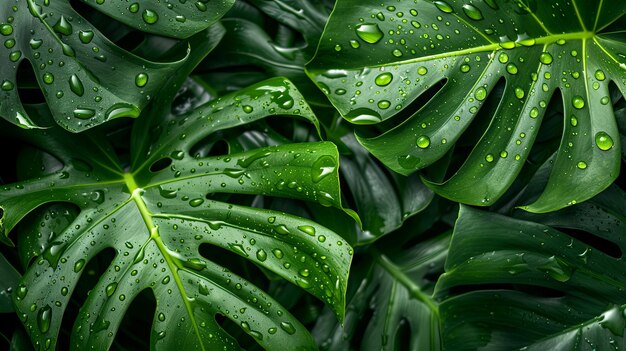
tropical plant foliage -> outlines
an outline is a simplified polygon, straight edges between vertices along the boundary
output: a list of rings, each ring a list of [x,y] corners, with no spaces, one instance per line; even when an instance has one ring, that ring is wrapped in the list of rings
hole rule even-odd
[[[11,350],[505,350],[618,350],[626,347],[625,289],[626,184],[620,170],[626,158],[626,4],[617,0],[396,0],[381,2],[346,0],[232,0],[216,1],[8,0],[0,5],[0,32],[4,47],[0,65],[0,147],[4,149],[0,180],[0,344]]]

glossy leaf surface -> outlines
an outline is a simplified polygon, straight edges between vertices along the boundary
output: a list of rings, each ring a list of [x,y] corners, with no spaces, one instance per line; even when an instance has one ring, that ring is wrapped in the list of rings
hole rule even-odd
[[[114,258],[81,307],[71,335],[71,349],[105,349],[109,347],[131,302],[146,288],[157,298],[149,343],[154,350],[184,350],[239,349],[238,342],[219,325],[215,316],[220,315],[231,320],[264,348],[274,348],[288,343],[298,349],[315,349],[315,344],[303,325],[268,295],[250,283],[199,253],[200,245],[212,245],[240,256],[289,281],[322,300],[342,319],[348,271],[353,250],[339,235],[309,220],[280,212],[227,203],[215,199],[220,193],[269,195],[317,202],[323,205],[341,207],[337,165],[338,154],[335,146],[327,142],[280,145],[218,156],[191,154],[213,134],[275,115],[298,117],[317,126],[317,121],[300,94],[289,81],[277,77],[211,102],[196,100],[181,114],[167,113],[165,108],[156,106],[134,124],[130,159],[119,159],[107,138],[97,133],[70,134],[57,129],[27,131],[31,142],[60,161],[64,167],[54,172],[19,183],[4,186],[0,192],[4,238],[27,214],[46,203],[68,202],[76,205],[80,211],[68,227],[52,237],[45,249],[28,270],[13,296],[16,307],[36,347],[54,347],[66,306],[86,265],[104,251],[114,249]],[[47,223],[51,229],[60,223]]]
[[[33,120],[24,108],[18,89],[24,73],[17,75],[20,67],[31,65],[37,82],[27,82],[39,86],[57,124],[70,131],[81,131],[118,117],[136,117],[169,78],[186,64],[187,58],[184,54],[188,47],[180,45],[177,49],[177,59],[166,62],[157,62],[137,56],[119,46],[81,15],[68,0],[45,1],[39,0],[6,0],[0,6],[0,32],[3,44],[0,60],[0,117],[24,128],[49,127]],[[140,32],[162,36],[181,39],[190,37],[214,24],[232,6],[233,0],[205,2],[160,2],[140,0],[133,2],[94,0],[82,0],[86,4]],[[217,42],[222,34],[214,31],[211,40]]]
[[[601,350],[620,349],[625,346],[624,331],[626,324],[623,311],[626,300],[624,296],[625,285],[623,253],[626,248],[624,237],[626,230],[625,193],[615,185],[589,201],[554,213],[542,215],[522,215],[523,220],[463,207],[456,225],[446,265],[446,272],[438,281],[435,297],[445,300],[439,305],[445,350],[495,350],[523,348],[529,350]]]
[[[430,186],[440,195],[461,202],[476,205],[491,205],[506,191],[522,168],[539,130],[546,108],[553,96],[562,99],[564,114],[562,139],[550,180],[542,196],[526,209],[537,213],[555,210],[589,199],[610,185],[619,174],[620,160],[620,139],[609,92],[609,83],[614,82],[622,94],[626,93],[626,62],[622,54],[626,48],[620,18],[626,11],[625,3],[617,0],[563,1],[426,1],[377,4],[353,0],[339,0],[329,20],[315,57],[307,66],[308,74],[328,96],[345,118],[356,124],[382,124],[383,134],[372,137],[360,137],[360,142],[386,165],[398,173],[409,174],[442,158],[477,118],[491,121],[479,141],[458,171],[443,183],[431,182]],[[496,110],[485,113],[480,109],[493,98],[490,93],[501,81],[505,86],[502,97],[496,101]],[[415,105],[417,99],[437,92],[431,99]],[[389,127],[388,120],[402,118]]]
[[[358,287],[347,307],[346,319],[343,326],[333,321],[332,313],[328,313],[320,318],[313,332],[322,350],[441,350],[438,310],[438,305],[431,296],[435,284],[427,278],[440,272],[446,257],[450,236],[448,232],[431,240],[427,240],[391,257],[372,248],[363,269],[366,273],[351,281]]]

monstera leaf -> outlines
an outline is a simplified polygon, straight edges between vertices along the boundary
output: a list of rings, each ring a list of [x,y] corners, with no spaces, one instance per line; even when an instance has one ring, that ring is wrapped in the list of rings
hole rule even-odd
[[[33,121],[24,108],[17,89],[19,84],[18,69],[19,65],[31,65],[35,74],[37,82],[57,123],[69,131],[81,131],[115,118],[125,116],[136,117],[154,95],[176,71],[186,64],[187,57],[169,62],[154,62],[137,56],[119,47],[80,14],[69,0],[46,1],[38,0],[19,1],[9,0],[0,5],[0,29],[5,47],[0,63],[1,90],[0,117],[25,128],[36,128],[38,121]],[[147,33],[174,38],[187,38],[207,28],[218,20],[231,6],[234,1],[160,2],[141,0],[130,2],[95,0],[81,0],[86,4],[134,29]],[[184,53],[187,47],[182,45],[177,51]]]
[[[221,22],[226,29],[225,39],[220,44],[198,68],[197,72],[213,87],[219,91],[233,91],[252,83],[275,76],[284,76],[290,79],[307,98],[307,102],[319,105],[329,105],[327,100],[304,73],[304,64],[312,58],[330,11],[327,5],[321,0],[295,0],[279,1],[249,0],[239,2]]]
[[[446,256],[450,237],[448,233],[418,244],[393,258],[374,250],[366,265],[365,273],[353,282],[359,287],[347,307],[345,323],[344,327],[333,321],[332,313],[328,313],[320,318],[313,332],[322,350],[441,350],[439,331],[438,305],[431,296],[434,284],[427,276],[439,273],[442,269]]]
[[[623,235],[626,231],[625,193],[615,185],[585,203],[545,215],[522,214],[522,220],[465,207],[461,208],[446,263],[446,272],[437,283],[435,297],[445,300],[440,304],[444,347],[450,350],[513,350],[611,350],[625,347],[624,331],[626,326],[624,315],[626,281],[623,253],[626,247]]]
[[[309,220],[280,212],[237,205],[216,200],[222,193],[267,195],[314,201],[326,206],[341,207],[337,165],[338,155],[335,145],[327,142],[290,144],[216,156],[195,152],[211,141],[212,135],[271,116],[293,116],[317,125],[317,120],[291,82],[278,78],[260,83],[235,94],[205,103],[200,99],[183,99],[180,103],[188,107],[170,114],[167,102],[155,105],[134,123],[129,156],[117,155],[110,143],[113,139],[99,134],[100,130],[72,135],[57,128],[21,132],[32,145],[56,158],[60,166],[55,172],[15,184],[5,185],[0,192],[0,226],[6,235],[29,213],[46,203],[71,203],[80,209],[69,226],[51,238],[45,249],[28,270],[13,294],[15,306],[35,345],[42,348],[54,348],[64,312],[86,265],[104,251],[113,249],[116,255],[82,305],[71,334],[71,349],[106,349],[111,345],[129,305],[143,290],[153,293],[156,299],[150,342],[151,348],[188,350],[239,349],[237,341],[222,328],[215,318],[222,316],[232,321],[264,348],[274,348],[288,344],[295,349],[315,349],[315,343],[303,325],[262,290],[199,253],[200,245],[208,245],[230,251],[295,284],[325,302],[342,319],[346,286],[352,250],[348,243],[335,233]]]
[[[386,165],[398,173],[408,174],[430,165],[452,149],[459,138],[478,119],[488,119],[484,133],[458,171],[443,183],[431,182],[429,186],[442,196],[461,202],[476,205],[491,205],[505,192],[522,168],[539,130],[546,108],[553,97],[562,99],[564,114],[562,139],[551,176],[542,196],[524,209],[535,212],[556,210],[589,199],[610,185],[619,174],[620,140],[608,87],[612,81],[622,94],[626,93],[626,60],[623,53],[626,49],[621,17],[626,11],[625,2],[616,0],[564,1],[496,0],[468,1],[402,1],[383,5],[353,0],[339,0],[329,20],[315,57],[307,66],[308,74],[327,95],[344,117],[355,124],[379,124],[384,133],[372,137],[360,136],[359,141]],[[505,85],[501,98],[490,93],[501,83]],[[497,107],[487,113],[481,107],[490,102]]]

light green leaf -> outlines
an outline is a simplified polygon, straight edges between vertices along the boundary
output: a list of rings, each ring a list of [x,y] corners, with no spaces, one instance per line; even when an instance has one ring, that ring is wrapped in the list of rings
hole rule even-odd
[[[428,185],[442,196],[464,203],[483,206],[493,204],[508,188],[522,169],[541,126],[543,116],[552,97],[559,91],[563,104],[564,115],[562,140],[548,184],[541,198],[524,209],[534,212],[545,212],[558,209],[589,199],[610,185],[620,172],[620,138],[609,93],[609,83],[614,82],[622,94],[626,93],[626,61],[623,56],[626,46],[620,25],[612,26],[626,11],[625,3],[617,0],[563,1],[502,1],[484,0],[470,2],[456,0],[397,2],[382,5],[353,0],[338,0],[320,41],[316,56],[307,66],[307,72],[346,119],[356,124],[380,124],[384,133],[373,137],[359,136],[360,142],[386,165],[400,174],[408,174],[434,163],[450,151],[476,118],[489,118],[488,127],[459,170],[445,182],[431,181]],[[496,98],[490,93],[500,82],[505,82],[503,97],[493,101],[497,107],[492,113],[480,108]],[[419,98],[430,98],[426,103],[414,104]]]
[[[341,208],[336,147],[328,142],[289,144],[218,156],[191,155],[192,150],[213,134],[275,115],[298,117],[317,125],[317,120],[299,93],[289,81],[277,77],[211,102],[196,102],[180,116],[153,109],[135,123],[130,160],[125,162],[114,151],[109,141],[96,131],[72,135],[56,128],[23,132],[32,144],[63,162],[63,169],[21,183],[5,185],[0,192],[0,203],[5,236],[30,212],[47,203],[67,202],[78,206],[80,212],[70,225],[52,238],[50,243],[27,272],[13,295],[15,305],[36,347],[55,346],[65,309],[86,264],[105,249],[114,248],[116,255],[81,307],[71,335],[71,349],[107,349],[111,345],[126,311],[136,296],[146,288],[155,294],[157,305],[153,321],[150,344],[154,350],[186,350],[239,349],[237,341],[220,327],[215,318],[218,313],[233,321],[266,349],[288,344],[295,349],[315,349],[315,344],[305,327],[268,295],[252,284],[200,254],[199,246],[209,244],[230,251],[293,283],[325,302],[342,320],[348,271],[353,249],[339,235],[309,220],[284,213],[222,202],[214,199],[220,193],[269,195],[311,201]]]

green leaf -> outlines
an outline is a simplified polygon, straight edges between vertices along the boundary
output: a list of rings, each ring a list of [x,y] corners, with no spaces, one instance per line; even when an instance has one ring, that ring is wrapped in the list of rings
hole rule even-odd
[[[14,311],[11,300],[11,292],[16,288],[21,275],[12,265],[5,257],[4,255],[0,253],[0,277],[3,279],[0,279],[0,313],[6,313]]]
[[[523,348],[529,350],[606,350],[625,347],[624,331],[626,324],[623,312],[626,302],[624,295],[626,277],[623,253],[626,248],[626,213],[623,206],[626,201],[626,194],[614,185],[604,192],[585,203],[545,215],[520,214],[524,220],[462,207],[456,225],[446,265],[446,272],[437,283],[435,296],[444,300],[440,306],[444,345],[447,350],[509,350]]]
[[[342,151],[340,171],[346,184],[343,192],[349,192],[354,204],[354,208],[363,222],[358,241],[359,245],[370,243],[397,229],[409,218],[425,209],[432,201],[434,194],[422,182],[417,174],[411,175],[407,177],[390,172],[382,166],[364,149],[360,146],[355,138],[351,128],[342,124],[343,119],[339,119],[327,129],[329,140],[334,142]]]
[[[146,288],[156,296],[157,307],[154,313],[150,342],[152,349],[238,349],[237,341],[216,322],[215,315],[220,314],[233,321],[266,349],[288,344],[295,349],[315,349],[315,343],[303,325],[260,289],[199,253],[200,244],[209,244],[236,254],[300,287],[323,301],[342,319],[348,271],[353,249],[339,235],[309,220],[280,212],[249,207],[214,200],[220,193],[269,195],[310,201],[341,208],[336,147],[328,142],[289,144],[218,156],[192,154],[195,149],[216,134],[275,115],[290,116],[317,124],[317,120],[299,93],[289,81],[277,77],[211,102],[181,100],[180,114],[168,113],[169,108],[152,109],[134,123],[130,155],[116,154],[108,139],[97,131],[72,135],[57,128],[23,132],[30,143],[62,161],[63,169],[16,184],[5,185],[0,192],[0,206],[6,235],[29,213],[45,203],[69,202],[79,207],[80,213],[68,227],[57,234],[24,276],[14,295],[15,306],[36,346],[55,345],[65,309],[85,266],[105,249],[112,248],[117,254],[82,306],[71,334],[71,348],[78,350],[89,348],[106,349],[111,345],[126,311],[135,297]]]
[[[620,22],[614,24],[626,11],[626,3],[616,0],[599,0],[563,2],[537,1],[427,1],[394,3],[386,6],[353,0],[339,0],[325,29],[315,57],[307,66],[307,72],[346,119],[356,124],[380,124],[384,133],[374,137],[359,136],[360,142],[386,165],[400,174],[408,174],[432,164],[449,152],[475,119],[489,119],[488,127],[459,170],[443,183],[430,182],[429,186],[442,196],[464,203],[483,206],[493,204],[512,183],[522,168],[538,133],[549,102],[559,92],[564,109],[563,134],[553,171],[542,197],[524,209],[534,212],[552,211],[589,199],[609,186],[619,174],[620,139],[609,94],[609,82],[615,83],[622,94],[626,93],[626,61],[621,54],[626,48]],[[495,98],[491,92],[501,82],[505,82],[503,97],[495,101],[497,108],[488,114],[481,107]],[[419,98],[429,98],[428,102],[415,106]]]
[[[250,0],[246,2],[240,1],[221,22],[227,30],[225,37],[218,46],[199,67],[195,73],[200,75],[213,87],[222,92],[230,92],[263,79],[275,76],[285,76],[295,84],[311,104],[328,105],[328,101],[308,78],[304,72],[304,65],[313,55],[330,11],[320,0],[294,0],[278,1]]]
[[[1,88],[0,116],[7,120],[24,128],[49,127],[28,116],[18,93],[21,77],[17,77],[19,64],[32,66],[37,81],[31,83],[40,87],[56,122],[69,131],[81,131],[119,117],[137,117],[139,113],[174,73],[188,65],[188,57],[179,58],[190,49],[185,45],[177,46],[177,58],[164,62],[156,62],[142,58],[118,46],[74,9],[69,1],[9,0],[0,5],[0,28],[5,48],[0,62]],[[134,3],[98,0],[82,1],[139,31],[178,39],[188,38],[214,24],[230,7],[234,1],[170,3],[139,0]],[[222,33],[210,39],[214,48]]]
[[[334,321],[333,313],[327,313],[320,318],[312,332],[323,350],[441,350],[438,304],[431,296],[435,284],[428,277],[442,272],[451,233],[447,232],[393,255],[384,254],[371,246],[363,263],[353,269],[350,285],[357,288],[347,307],[346,319],[343,326]]]

